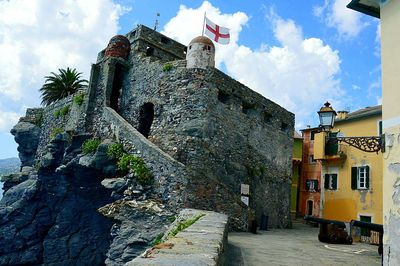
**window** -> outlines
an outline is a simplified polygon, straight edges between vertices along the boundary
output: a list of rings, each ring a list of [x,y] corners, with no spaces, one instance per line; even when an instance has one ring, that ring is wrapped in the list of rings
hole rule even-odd
[[[317,192],[318,190],[318,180],[308,179],[306,181],[306,190],[310,191],[311,192]]]
[[[315,160],[313,155],[309,155],[309,163],[311,164],[316,163],[316,160]]]
[[[324,188],[330,190],[337,190],[337,174],[325,174],[325,177]]]
[[[352,167],[351,178],[352,176],[351,182],[351,186],[353,190],[358,189],[362,190],[365,189],[369,189],[369,181],[370,177],[369,175],[370,171],[369,166],[363,166],[359,167]]]
[[[154,48],[152,47],[147,47],[146,50],[146,56],[152,56],[154,53]]]
[[[313,131],[309,134],[312,134],[310,136],[310,140],[314,140],[315,138],[315,133],[317,132]]]
[[[281,130],[287,132],[289,125],[286,123],[282,122],[281,125]]]

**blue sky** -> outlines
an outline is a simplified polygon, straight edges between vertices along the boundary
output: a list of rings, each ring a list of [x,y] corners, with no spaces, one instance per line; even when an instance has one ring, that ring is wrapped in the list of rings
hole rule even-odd
[[[139,24],[153,27],[157,12],[160,13],[158,30],[185,44],[200,34],[204,11],[213,22],[231,29],[232,40],[228,46],[217,45],[216,66],[227,74],[296,114],[296,129],[303,128],[308,124],[317,125],[316,112],[325,101],[331,101],[335,109],[352,111],[365,107],[379,104],[381,99],[379,21],[350,10],[344,7],[350,0],[266,1],[256,0],[207,1],[123,0],[67,0],[63,1],[43,0],[0,0],[0,159],[17,156],[16,145],[8,132],[27,108],[39,106],[40,98],[38,90],[44,82],[44,76],[58,68],[75,67],[88,78],[91,63],[95,62],[97,53],[107,45],[109,39],[116,34],[125,34]]]

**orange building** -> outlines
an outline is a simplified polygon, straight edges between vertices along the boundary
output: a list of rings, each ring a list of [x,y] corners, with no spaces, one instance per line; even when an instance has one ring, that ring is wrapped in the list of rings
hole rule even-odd
[[[320,216],[320,200],[321,178],[321,163],[315,160],[313,155],[314,153],[314,136],[319,130],[319,128],[309,128],[301,130],[303,138],[303,146],[302,165],[300,178],[299,183],[299,197],[298,208],[297,213],[301,215],[312,215],[318,217]]]

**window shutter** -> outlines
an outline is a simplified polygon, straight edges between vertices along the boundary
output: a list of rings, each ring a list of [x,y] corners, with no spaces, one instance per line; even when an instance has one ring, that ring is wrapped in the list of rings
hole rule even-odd
[[[370,179],[370,167],[368,166],[366,166],[366,188],[369,189],[370,185],[369,187]]]
[[[357,176],[358,174],[357,167],[352,167],[351,170],[351,189],[355,190],[356,188],[357,190]]]
[[[319,191],[318,180],[314,180],[314,187],[315,191]]]
[[[325,189],[329,189],[329,174],[325,174],[324,187]]]
[[[310,190],[310,180],[306,180],[306,190]]]
[[[335,190],[337,189],[337,174],[333,174],[332,176],[331,174],[332,180],[332,189]]]

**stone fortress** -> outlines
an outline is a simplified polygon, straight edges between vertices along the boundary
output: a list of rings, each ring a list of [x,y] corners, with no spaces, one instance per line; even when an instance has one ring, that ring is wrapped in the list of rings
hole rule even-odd
[[[41,246],[21,240],[21,246],[0,249],[0,263],[33,254],[41,258],[26,263],[49,263],[62,260],[76,263],[82,260],[91,261],[93,266],[104,260],[109,265],[119,265],[130,260],[142,252],[160,232],[164,232],[169,218],[183,208],[195,208],[228,214],[230,230],[247,230],[250,219],[260,221],[261,214],[269,217],[269,227],[290,228],[289,214],[294,120],[293,114],[228,76],[214,67],[215,46],[208,38],[200,36],[193,39],[187,47],[142,25],[124,36],[118,35],[111,39],[106,49],[98,54],[97,62],[92,66],[88,89],[77,93],[84,95],[83,104],[75,104],[73,95],[44,108],[29,109],[12,131],[19,148],[23,171],[5,182],[3,205],[29,209],[31,198],[23,199],[33,186],[35,191],[29,194],[38,203],[32,221],[47,215],[53,220],[49,225],[39,220],[32,230],[43,230],[42,236],[31,231],[29,236],[10,219],[21,219],[16,212],[5,213],[0,223],[14,231],[13,235],[3,235],[4,242],[9,238],[38,238]],[[142,158],[149,169],[153,180],[150,186],[142,186],[131,180],[132,176],[116,177],[116,169],[105,153],[106,146],[113,142],[121,143],[127,152]],[[82,238],[97,236],[92,251],[82,249],[74,255],[59,254],[57,258],[46,255],[46,250],[57,248],[62,234],[69,237],[63,245],[72,247],[91,244]],[[85,224],[76,225],[75,229],[65,226],[63,233],[50,234],[62,219],[82,216],[82,212],[91,213]],[[42,214],[43,208],[38,202],[50,201],[38,195],[37,191],[64,195],[59,207],[46,207],[46,212]],[[103,140],[94,155],[82,155],[80,149],[81,142],[94,137]],[[55,112],[68,105],[68,113],[55,117]],[[91,233],[84,236],[76,232],[86,231]],[[89,226],[96,222],[96,229]]]

